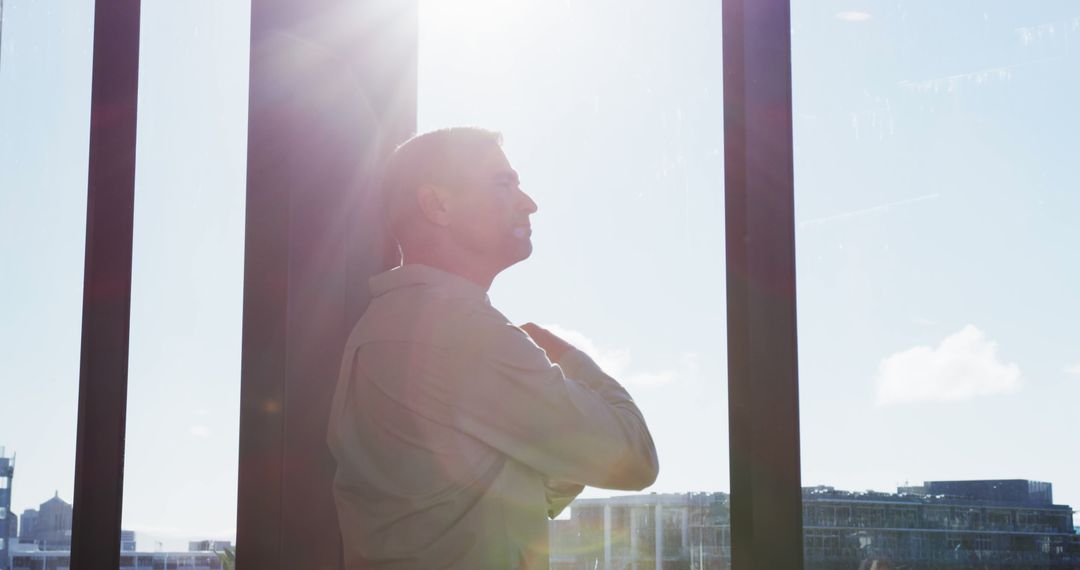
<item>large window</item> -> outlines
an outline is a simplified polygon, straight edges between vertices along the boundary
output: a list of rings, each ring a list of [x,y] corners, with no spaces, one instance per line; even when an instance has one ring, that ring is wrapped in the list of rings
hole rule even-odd
[[[625,384],[641,408],[654,436],[660,460],[660,478],[647,492],[682,494],[705,491],[728,491],[722,93],[720,5],[709,1],[664,5],[643,0],[580,2],[466,0],[455,2],[421,1],[419,85],[419,131],[457,125],[478,125],[503,131],[506,154],[540,209],[533,217],[534,255],[497,278],[491,292],[492,303],[516,322],[537,321],[593,355],[610,374]],[[656,556],[656,500],[635,506],[623,523],[622,507],[615,507],[610,525],[633,525],[635,549],[619,544],[616,531],[608,550],[613,558],[647,560]],[[582,497],[601,498],[619,493],[589,488]]]
[[[31,2],[8,0],[4,2],[0,34],[0,274],[0,445],[15,462],[10,489],[10,512],[21,517],[29,508],[38,513],[42,504],[55,498],[70,506],[73,490],[86,208],[93,5],[85,2]],[[33,535],[32,515],[21,520],[23,529]],[[43,520],[42,529],[53,530],[52,524]],[[0,546],[0,557],[8,552]],[[66,522],[70,531],[70,510]]]
[[[835,531],[844,559],[807,549],[807,560],[817,564],[880,557],[901,563],[953,567],[971,560],[1065,561],[1073,523],[1067,505],[1080,505],[1080,479],[1070,437],[1080,385],[1075,325],[1080,315],[1076,212],[1080,209],[1076,180],[1080,44],[1080,12],[1072,2],[894,3],[792,2],[802,461],[806,500],[824,506],[874,503],[886,511],[853,511],[860,532]],[[973,533],[990,527],[1016,536],[996,543]],[[1042,547],[1027,547],[1019,534],[1037,528]],[[922,529],[889,536],[879,529],[890,526]],[[1050,523],[1024,522],[1029,511]],[[820,532],[817,522],[806,519],[807,532]],[[946,537],[925,529],[954,530]]]
[[[245,2],[201,4],[181,1],[143,3],[141,29],[137,160],[123,528],[134,531],[139,550],[188,550],[190,541],[235,540],[240,376],[240,358],[247,123],[249,5]]]

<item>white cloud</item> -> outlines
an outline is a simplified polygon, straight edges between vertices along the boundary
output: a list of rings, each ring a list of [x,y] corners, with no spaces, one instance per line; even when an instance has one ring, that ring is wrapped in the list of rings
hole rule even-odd
[[[1070,375],[1076,376],[1080,376],[1080,363],[1075,365],[1069,366],[1065,368],[1065,372]]]
[[[884,405],[917,402],[937,402],[960,401],[988,395],[1016,393],[1022,387],[1020,368],[1014,363],[1004,363],[998,358],[998,344],[987,339],[984,333],[973,325],[968,325],[959,331],[945,338],[937,347],[919,346],[891,355],[880,362],[876,379],[878,405]]]
[[[856,11],[843,11],[835,14],[836,18],[843,21],[854,22],[862,22],[870,20],[872,17],[871,13]]]
[[[628,386],[637,386],[641,387],[650,386],[660,386],[668,384],[672,382],[676,379],[675,373],[668,371],[656,373],[637,373],[626,376],[615,376],[620,382]]]
[[[598,346],[591,338],[580,332],[552,324],[541,325],[587,354],[608,374],[626,386],[649,387],[669,384],[677,380],[678,374],[672,370],[658,371],[643,371],[631,369],[632,360],[630,350],[623,348],[615,349]],[[698,369],[696,355],[689,353],[683,355],[681,366],[691,371]]]
[[[202,438],[206,438],[210,437],[213,433],[211,429],[205,426],[201,425],[191,425],[188,430],[191,435]]]

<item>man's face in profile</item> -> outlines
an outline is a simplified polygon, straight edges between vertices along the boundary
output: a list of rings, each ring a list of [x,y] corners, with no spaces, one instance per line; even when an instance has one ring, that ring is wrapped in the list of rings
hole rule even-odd
[[[482,151],[474,163],[465,167],[461,187],[452,193],[447,209],[450,216],[449,235],[458,245],[500,268],[505,268],[527,258],[532,252],[530,215],[538,209],[534,201],[521,190],[517,173],[511,166],[501,148],[493,144],[489,149]]]

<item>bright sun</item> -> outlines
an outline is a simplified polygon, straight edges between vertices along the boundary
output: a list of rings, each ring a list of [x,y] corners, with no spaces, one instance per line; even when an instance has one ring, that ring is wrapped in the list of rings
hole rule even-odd
[[[527,31],[530,16],[536,13],[543,4],[535,0],[419,0],[421,38],[428,34],[438,37],[455,38],[458,42],[468,45],[484,45],[489,49],[497,50],[498,40],[515,37]]]

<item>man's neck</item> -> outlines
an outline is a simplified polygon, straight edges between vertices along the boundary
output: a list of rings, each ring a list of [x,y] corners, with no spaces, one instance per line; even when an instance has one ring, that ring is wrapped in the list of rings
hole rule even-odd
[[[431,267],[457,275],[478,285],[487,293],[495,277],[502,270],[493,270],[489,267],[485,267],[478,263],[463,259],[449,259],[443,255],[433,255],[420,252],[414,252],[403,255],[403,264],[419,264]]]

